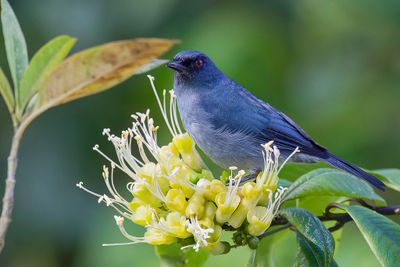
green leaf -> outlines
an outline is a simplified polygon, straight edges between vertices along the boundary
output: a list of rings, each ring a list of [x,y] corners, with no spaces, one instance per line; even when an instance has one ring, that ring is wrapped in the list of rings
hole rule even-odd
[[[1,18],[6,52],[10,70],[14,84],[14,89],[17,96],[18,96],[18,92],[19,84],[26,69],[28,64],[28,56],[26,44],[24,36],[22,32],[18,21],[9,3],[5,0],[1,0]]]
[[[170,49],[177,42],[173,40],[149,38],[113,42],[85,50],[77,53],[68,58],[60,64],[48,75],[43,83],[43,87],[39,92],[34,113],[34,117],[49,108],[83,97],[103,91],[125,80],[136,73],[136,71]]]
[[[340,170],[334,169],[325,168],[314,170],[302,176],[289,187],[284,197],[284,200],[298,199],[316,196],[342,196],[352,198],[358,198],[375,201],[380,204],[384,204],[385,202],[383,198],[376,194],[372,188],[365,182],[354,176]]]
[[[19,108],[22,113],[31,97],[41,89],[42,82],[49,74],[67,55],[75,43],[76,39],[66,35],[62,35],[54,38],[38,50],[31,60],[27,69],[20,83],[19,96]]]
[[[293,183],[285,179],[279,179],[278,184],[278,186],[287,187],[291,187],[289,186]]]
[[[202,266],[208,258],[209,253],[202,249],[196,252],[192,249],[188,249],[182,250],[178,244],[173,244],[171,245],[163,245],[155,247],[156,253],[160,259],[160,266],[167,267],[195,267]]]
[[[336,196],[309,196],[311,197],[307,197],[299,199],[295,199],[295,203],[297,208],[302,208],[306,209],[312,213],[318,215],[322,215],[328,205],[333,202],[337,202],[340,198]]]
[[[294,267],[309,267],[320,266],[318,262],[318,260],[315,254],[314,255],[315,248],[315,244],[311,243],[300,234],[297,234],[297,240],[299,245],[299,249]],[[337,264],[333,259],[329,266],[332,267],[337,267]]]
[[[323,168],[333,168],[332,166],[322,161],[314,163],[306,163],[290,162],[286,164],[285,165],[279,174],[279,178],[280,177],[284,178],[290,181],[294,181],[300,177],[301,176],[313,170]]]
[[[400,225],[397,224],[384,216],[377,213],[376,212],[361,206],[356,206],[340,205],[339,207],[348,212],[356,224],[380,263],[384,266],[388,267],[399,266],[400,260]]]
[[[300,234],[297,234],[297,242],[299,245],[299,251],[298,251],[295,264],[292,266],[297,267],[308,267],[320,266],[317,258],[314,251],[315,251],[315,244],[311,243]],[[332,267],[337,267],[338,265],[333,259],[329,266]]]
[[[333,257],[334,251],[335,246],[333,238],[331,234],[324,226],[318,218],[308,211],[304,209],[292,208],[281,210],[279,214],[287,219],[296,229],[298,234],[307,241],[307,244],[310,244],[309,248],[315,260],[319,264],[315,266],[330,266],[333,261]]]
[[[378,174],[377,177],[382,179],[381,180],[385,183],[385,185],[394,190],[399,191],[400,191],[400,169],[390,168],[392,169],[384,169],[374,170],[372,173]]]
[[[10,86],[7,78],[4,73],[2,69],[0,67],[0,96],[1,94],[5,102],[10,113],[11,114],[13,113],[14,109],[14,97],[13,92]]]
[[[289,230],[284,230],[271,235],[261,239],[259,244],[257,248],[256,261],[258,267],[269,267],[286,266],[290,266],[295,258],[295,253],[294,253],[296,249],[294,239]]]

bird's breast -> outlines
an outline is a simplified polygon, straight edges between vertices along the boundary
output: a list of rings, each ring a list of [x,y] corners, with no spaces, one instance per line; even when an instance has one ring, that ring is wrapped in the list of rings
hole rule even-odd
[[[184,101],[177,100],[183,124],[186,130],[203,152],[219,165],[225,168],[232,166],[238,167],[242,169],[257,169],[263,164],[260,144],[254,142],[254,138],[249,138],[249,132],[244,130],[231,131],[227,125],[222,124],[217,126],[211,122],[219,121],[218,116],[224,115],[218,112],[211,112],[201,103],[201,99],[191,96],[180,99]]]

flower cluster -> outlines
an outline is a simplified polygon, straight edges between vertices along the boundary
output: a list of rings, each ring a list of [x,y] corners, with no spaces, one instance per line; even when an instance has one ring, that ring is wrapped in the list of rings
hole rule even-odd
[[[177,114],[176,99],[172,89],[169,93],[169,106],[167,106],[167,91],[163,91],[163,101],[158,96],[153,81],[154,77],[148,76],[166,124],[172,136],[172,140],[168,145],[158,146],[157,133],[159,127],[155,125],[149,111],[132,115],[134,121],[132,127],[122,132],[120,136],[111,135],[109,128],[102,132],[115,147],[117,160],[113,160],[99,149],[98,144],[93,148],[110,162],[111,168],[103,167],[103,177],[110,194],[100,195],[84,187],[82,182],[78,183],[78,187],[98,197],[98,201],[114,208],[120,214],[114,218],[121,232],[130,242],[107,245],[146,243],[154,245],[169,244],[182,241],[190,244],[181,248],[192,248],[197,251],[202,247],[215,254],[225,253],[230,247],[228,243],[220,240],[224,228],[237,229],[251,236],[258,236],[268,229],[279,208],[285,188],[278,187],[279,160],[280,156],[279,150],[274,146],[272,141],[263,145],[264,167],[255,180],[241,183],[245,176],[245,171],[233,167],[216,179],[204,163],[196,150],[194,141],[180,127]],[[121,196],[114,183],[114,172],[116,168],[125,173],[133,180],[126,185],[129,196]],[[146,231],[143,237],[133,236],[127,232],[124,226],[126,220],[145,227]],[[132,153],[133,144],[138,151],[139,158]]]

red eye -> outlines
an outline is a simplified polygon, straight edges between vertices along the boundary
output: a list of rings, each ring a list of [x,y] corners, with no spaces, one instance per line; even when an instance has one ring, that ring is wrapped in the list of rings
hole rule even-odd
[[[203,60],[201,59],[196,59],[195,62],[195,66],[198,68],[202,68],[204,64]]]

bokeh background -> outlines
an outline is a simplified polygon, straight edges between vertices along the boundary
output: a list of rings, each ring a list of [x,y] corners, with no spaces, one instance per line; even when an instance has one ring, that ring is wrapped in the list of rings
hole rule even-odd
[[[288,114],[320,142],[342,157],[368,168],[400,167],[400,2],[395,0],[282,1],[240,1],[130,0],[10,0],[26,36],[30,56],[49,39],[60,34],[68,34],[79,38],[74,51],[110,41],[138,37],[160,37],[181,39],[182,43],[164,57],[169,58],[176,52],[185,49],[195,49],[207,53],[220,68],[259,97]],[[52,266],[156,266],[158,261],[149,245],[103,248],[101,243],[123,241],[112,216],[113,211],[97,204],[97,200],[76,188],[75,183],[81,180],[97,191],[105,190],[100,173],[104,160],[91,149],[94,144],[100,144],[106,152],[112,153],[112,148],[101,134],[103,127],[109,127],[116,133],[130,125],[130,114],[152,108],[154,117],[161,123],[160,116],[145,75],[134,77],[109,91],[50,110],[35,121],[27,131],[22,142],[17,180],[14,219],[8,235],[7,245],[0,257],[0,266],[18,267],[23,266],[43,267]],[[377,262],[356,228],[350,224],[345,227],[344,236],[336,257],[339,266],[379,266]],[[11,123],[4,103],[0,100],[0,178],[6,176],[6,163],[11,137]],[[206,265],[244,266],[249,256],[249,249],[238,249],[226,256],[210,257]],[[153,72],[158,89],[170,89],[172,85],[172,72],[161,66]],[[0,41],[0,66],[7,69],[3,41]],[[276,266],[291,266],[291,261],[281,259]],[[396,202],[395,193],[388,191],[385,196]],[[140,233],[140,228],[132,228],[133,233]],[[167,141],[166,130],[161,139]],[[0,189],[3,193],[3,182],[0,180]],[[287,248],[286,253],[291,253],[294,248]]]

